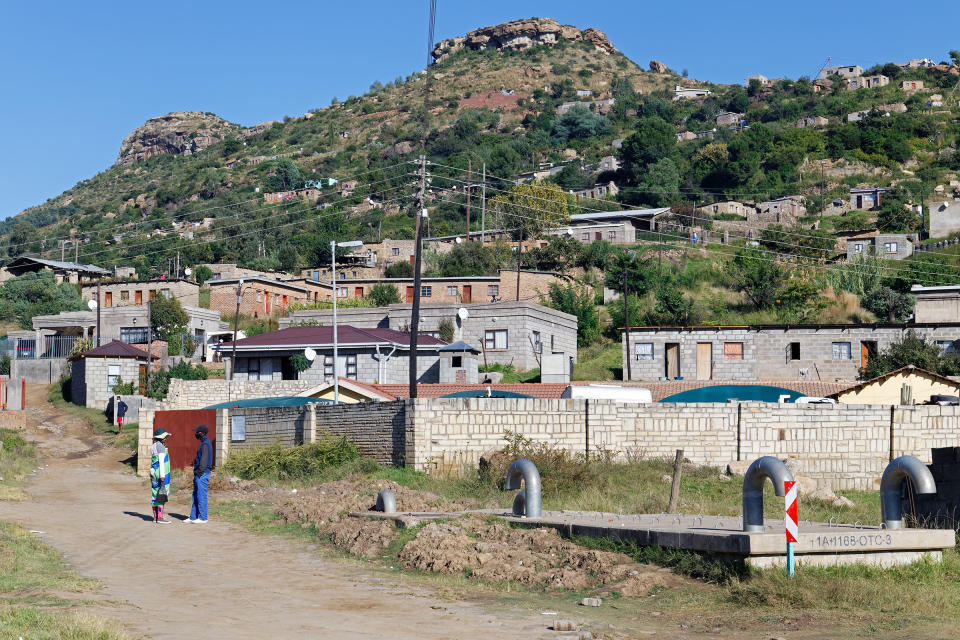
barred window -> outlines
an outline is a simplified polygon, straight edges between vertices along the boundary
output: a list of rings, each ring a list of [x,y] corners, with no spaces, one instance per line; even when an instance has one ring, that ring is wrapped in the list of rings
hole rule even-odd
[[[635,359],[639,361],[650,361],[654,360],[654,350],[653,343],[637,343],[635,346]]]
[[[832,358],[835,360],[851,360],[851,343],[847,342],[834,342],[832,345]]]

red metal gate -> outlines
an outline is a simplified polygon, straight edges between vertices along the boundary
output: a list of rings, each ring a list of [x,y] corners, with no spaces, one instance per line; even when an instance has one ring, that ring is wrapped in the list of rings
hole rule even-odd
[[[216,452],[215,440],[216,436],[216,409],[204,409],[202,410],[184,410],[156,411],[154,419],[154,429],[163,429],[172,434],[165,441],[170,457],[172,469],[191,467],[194,461],[199,442],[195,438],[193,429],[202,424],[209,428],[208,437],[214,445],[212,451]]]

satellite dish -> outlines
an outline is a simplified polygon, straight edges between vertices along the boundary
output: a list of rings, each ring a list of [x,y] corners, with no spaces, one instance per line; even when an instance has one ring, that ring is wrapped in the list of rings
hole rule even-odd
[[[458,237],[456,238],[455,239],[455,243],[458,244],[462,243],[463,242],[462,238]]]
[[[186,268],[185,268],[184,272],[186,276],[190,276],[192,274],[192,270],[188,267]]]
[[[88,301],[88,307],[90,310],[94,310],[97,308],[98,304],[96,300],[92,299]]]
[[[465,321],[469,317],[469,313],[467,309],[464,307],[462,307],[458,309],[457,314],[461,321]]]
[[[304,355],[308,361],[312,362],[316,359],[317,354],[315,350],[309,347],[304,350]]]

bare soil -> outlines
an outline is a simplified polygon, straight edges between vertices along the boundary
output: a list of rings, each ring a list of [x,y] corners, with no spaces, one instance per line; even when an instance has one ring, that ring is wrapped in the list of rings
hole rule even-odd
[[[150,520],[149,488],[122,462],[130,453],[100,446],[83,419],[61,413],[45,402],[45,388],[32,388],[29,395],[28,437],[36,440],[42,457],[27,502],[0,502],[0,520],[20,523],[63,553],[67,561],[83,575],[99,578],[106,587],[94,596],[94,612],[121,620],[135,636],[155,638],[289,638],[312,637],[347,638],[469,638],[473,637],[538,638],[554,634],[547,629],[553,619],[538,612],[495,602],[449,601],[432,589],[404,582],[402,576],[332,560],[296,540],[274,536],[258,536],[233,525],[212,521],[203,526],[180,523],[189,505],[173,502],[167,511],[175,524],[157,525]]]

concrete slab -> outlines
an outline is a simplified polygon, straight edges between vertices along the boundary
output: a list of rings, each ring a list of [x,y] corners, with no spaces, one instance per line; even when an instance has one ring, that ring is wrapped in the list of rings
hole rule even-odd
[[[553,527],[567,537],[584,536],[629,541],[646,546],[665,546],[739,557],[752,566],[769,567],[785,564],[786,550],[784,520],[765,520],[763,532],[742,532],[742,518],[738,516],[712,516],[681,514],[657,514],[623,515],[597,512],[563,511],[544,511],[541,518],[517,517],[499,508],[466,512],[436,513],[405,513],[385,514],[374,512],[350,514],[359,517],[389,518],[398,521],[399,526],[413,526],[426,519],[454,518],[470,513],[493,514],[520,525]],[[955,535],[953,529],[911,529],[889,530],[876,526],[870,526],[802,521],[795,550],[796,563],[819,566],[861,563],[886,567],[914,562],[926,555],[937,561],[942,559],[942,550],[955,546]]]

